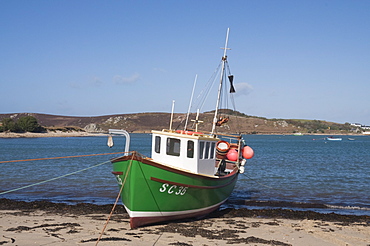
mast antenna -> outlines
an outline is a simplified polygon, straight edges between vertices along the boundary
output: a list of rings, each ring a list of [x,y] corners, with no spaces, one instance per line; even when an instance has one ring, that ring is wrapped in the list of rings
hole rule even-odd
[[[172,108],[171,112],[170,125],[169,130],[172,131],[173,117],[174,113],[175,101],[174,99],[172,102]]]
[[[227,60],[227,56],[226,54],[228,49],[230,49],[226,46],[228,46],[228,42],[229,32],[230,28],[227,29],[225,45],[223,49],[224,49],[224,54],[222,58],[222,65],[220,78],[220,82],[218,90],[218,94],[216,104],[214,117],[212,127],[211,135],[214,135],[216,126],[217,120],[218,111],[221,97],[222,86],[223,84],[223,80],[225,69],[225,64]]]
[[[191,108],[193,97],[196,84],[197,80],[197,76],[199,75],[196,74],[193,86],[191,97],[188,109],[186,120],[184,128],[184,131],[186,131],[187,126],[189,118],[189,116]]]

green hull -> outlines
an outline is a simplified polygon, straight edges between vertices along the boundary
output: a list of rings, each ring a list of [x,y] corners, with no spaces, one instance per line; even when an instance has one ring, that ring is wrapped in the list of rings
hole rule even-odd
[[[115,174],[121,190],[121,198],[124,205],[131,218],[131,227],[135,228],[142,225],[177,219],[202,216],[207,214],[218,208],[221,204],[227,200],[233,190],[237,180],[238,172],[237,168],[229,174],[221,177],[196,174],[154,162],[149,158],[145,158],[134,152],[132,155],[122,157],[112,161],[113,167],[113,174]]]

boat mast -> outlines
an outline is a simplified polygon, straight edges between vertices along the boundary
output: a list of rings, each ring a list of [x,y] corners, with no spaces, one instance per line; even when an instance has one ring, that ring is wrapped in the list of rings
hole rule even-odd
[[[211,135],[214,135],[215,130],[216,126],[217,120],[218,111],[221,98],[221,94],[222,90],[223,80],[225,68],[225,63],[227,59],[226,52],[229,48],[227,48],[228,43],[229,29],[228,27],[227,31],[225,45],[223,49],[224,49],[224,54],[222,58],[222,65],[220,78],[220,82],[219,86],[217,99],[216,103],[215,114],[214,116],[212,128]]]

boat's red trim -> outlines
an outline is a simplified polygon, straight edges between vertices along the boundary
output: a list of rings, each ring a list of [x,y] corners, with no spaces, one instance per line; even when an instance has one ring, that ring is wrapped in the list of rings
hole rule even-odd
[[[218,209],[221,204],[219,206],[213,207],[205,210],[187,214],[182,214],[169,216],[165,216],[145,217],[134,217],[130,218],[130,225],[131,229],[133,229],[146,225],[158,223],[166,221],[174,220],[178,220],[186,218],[199,218],[204,216]]]
[[[215,186],[200,186],[196,185],[184,184],[176,182],[174,182],[157,178],[153,177],[150,178],[151,180],[162,183],[167,183],[171,185],[175,185],[185,187],[201,189],[215,189],[224,187],[230,185],[234,180],[237,176],[236,174],[230,181],[224,184]]]
[[[112,174],[117,175],[123,175],[123,172],[116,171],[112,171]]]

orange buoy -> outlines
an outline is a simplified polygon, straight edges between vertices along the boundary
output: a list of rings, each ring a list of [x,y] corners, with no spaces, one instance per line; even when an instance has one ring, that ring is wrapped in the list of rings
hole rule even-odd
[[[227,154],[226,156],[228,160],[233,161],[237,161],[238,159],[239,154],[237,150],[235,149],[230,149]]]
[[[251,147],[247,146],[245,146],[242,151],[242,156],[246,159],[251,159],[254,155],[254,151]]]

